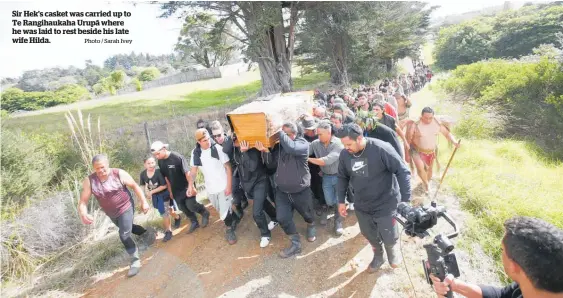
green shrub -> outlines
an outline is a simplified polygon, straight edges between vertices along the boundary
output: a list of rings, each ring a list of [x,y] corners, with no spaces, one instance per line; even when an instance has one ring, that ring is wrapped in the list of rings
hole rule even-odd
[[[454,134],[465,139],[490,139],[498,129],[501,124],[495,121],[481,109],[467,106],[464,110],[454,127]]]
[[[10,210],[10,208],[18,208],[23,206],[30,197],[39,195],[45,191],[58,169],[55,160],[46,150],[29,139],[22,134],[8,130],[3,130],[2,134],[1,167],[1,186],[0,194],[3,200],[1,218],[10,217],[14,210]]]
[[[520,136],[533,140],[546,150],[547,155],[555,154],[563,157],[563,151],[561,147],[563,140],[563,78],[562,65],[555,60],[544,57],[538,61],[530,62],[499,60],[484,61],[457,67],[447,79],[439,82],[439,87],[456,98],[465,100],[469,99],[474,100],[481,110],[492,108],[499,111],[501,116],[507,120],[505,125],[499,133]],[[476,130],[475,123],[467,124],[459,129],[465,129],[468,134]],[[470,121],[481,121],[477,118]]]
[[[526,6],[518,10],[510,10],[494,16],[470,20],[457,25],[441,28],[433,52],[437,67],[447,70],[453,69],[457,66],[473,63],[488,58],[519,58],[526,55],[532,54],[533,50],[543,44],[549,44],[557,40],[557,35],[561,30],[561,20],[563,16],[563,6],[556,4]]]
[[[137,78],[133,78],[131,82],[132,85],[134,85],[137,91],[142,91],[142,82]]]
[[[6,110],[12,112],[19,110],[36,110],[61,104],[66,104],[76,102],[76,101],[90,99],[89,91],[85,87],[75,84],[68,84],[70,85],[65,85],[54,91],[47,91],[41,92],[37,91],[33,92],[25,92],[17,88],[10,88],[2,93],[2,110]]]
[[[160,76],[160,71],[155,67],[150,67],[148,68],[143,70],[139,75],[139,80],[144,81],[150,81],[154,80]]]

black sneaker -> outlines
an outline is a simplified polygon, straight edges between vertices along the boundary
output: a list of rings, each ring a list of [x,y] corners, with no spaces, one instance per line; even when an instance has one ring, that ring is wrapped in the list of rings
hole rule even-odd
[[[181,223],[181,218],[179,215],[177,219],[176,217],[174,220],[174,228],[177,229],[180,227]]]
[[[166,230],[165,235],[163,239],[163,242],[166,242],[172,239],[172,235],[173,236],[171,231],[167,231]]]
[[[237,240],[235,233],[233,228],[229,227],[226,231],[226,239],[230,245],[232,245],[236,244]]]
[[[187,230],[187,234],[189,234],[193,233],[196,229],[200,227],[198,222],[192,222],[190,227],[188,231]]]
[[[245,210],[248,206],[249,205],[247,200],[246,199],[241,201],[241,206],[242,210]]]
[[[288,247],[280,251],[280,254],[279,254],[281,258],[288,258],[294,255],[301,253],[301,247],[300,236],[297,234],[290,236],[291,241],[291,245]]]
[[[141,240],[146,246],[150,246],[151,245],[155,242],[156,238],[156,231],[155,229],[151,227],[147,227],[145,232],[144,233],[140,235]]]
[[[384,263],[385,262],[383,258],[382,254],[375,254],[374,252],[374,256],[370,264],[369,263],[368,271],[369,273],[373,273],[377,271]]]
[[[208,210],[205,210],[205,213],[202,214],[202,223],[201,227],[204,228],[208,225],[209,221],[210,213]]]

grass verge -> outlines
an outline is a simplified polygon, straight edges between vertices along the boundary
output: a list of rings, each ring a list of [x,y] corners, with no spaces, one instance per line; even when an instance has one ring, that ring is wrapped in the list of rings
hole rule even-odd
[[[228,106],[240,104],[256,95],[261,89],[261,81],[255,81],[245,85],[218,90],[202,91],[196,91],[185,95],[180,99],[152,98],[111,103],[83,110],[83,114],[90,114],[94,120],[99,116],[106,129],[118,128],[147,121],[164,119],[177,116],[196,113],[204,109]],[[67,124],[63,120],[65,111],[26,117],[12,118],[6,121],[5,128],[17,128],[25,131],[42,132],[67,131]],[[312,88],[319,84],[328,80],[328,73],[312,73],[293,79],[294,90],[300,90]]]
[[[502,266],[500,245],[504,232],[503,224],[505,220],[517,215],[529,216],[543,219],[563,229],[563,187],[560,180],[563,175],[563,163],[547,158],[530,142],[507,139],[495,139],[485,132],[486,128],[492,129],[491,122],[487,116],[470,107],[456,105],[449,103],[441,103],[438,114],[460,115],[454,129],[454,134],[463,140],[461,149],[457,152],[444,182],[460,199],[462,208],[473,215],[463,233],[472,241],[480,243],[485,253],[493,257],[497,264],[497,272],[504,282],[509,282]],[[442,165],[446,165],[452,151],[444,141],[440,143],[442,153],[440,157]]]

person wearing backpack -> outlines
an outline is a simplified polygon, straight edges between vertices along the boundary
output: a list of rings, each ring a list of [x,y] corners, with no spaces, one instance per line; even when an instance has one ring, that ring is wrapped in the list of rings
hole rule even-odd
[[[187,192],[187,196],[195,196],[197,192],[194,183],[197,174],[200,168],[205,180],[205,188],[210,201],[219,214],[220,219],[225,223],[226,229],[226,239],[230,245],[236,244],[237,240],[235,233],[236,226],[239,222],[240,218],[235,211],[236,207],[233,201],[232,190],[232,170],[229,158],[223,151],[222,146],[214,142],[206,129],[202,128],[195,131],[195,137],[199,146],[193,149],[190,160],[190,173],[189,186]]]

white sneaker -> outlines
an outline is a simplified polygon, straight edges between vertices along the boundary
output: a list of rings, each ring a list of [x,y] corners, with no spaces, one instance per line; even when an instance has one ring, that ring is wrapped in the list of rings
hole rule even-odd
[[[268,246],[270,242],[270,237],[261,237],[260,246],[262,248],[264,248]]]
[[[348,207],[349,205],[349,210],[352,211],[354,211],[355,210],[354,205],[354,203],[349,203]]]
[[[270,231],[274,229],[278,224],[278,222],[270,221],[268,225],[268,228]]]

